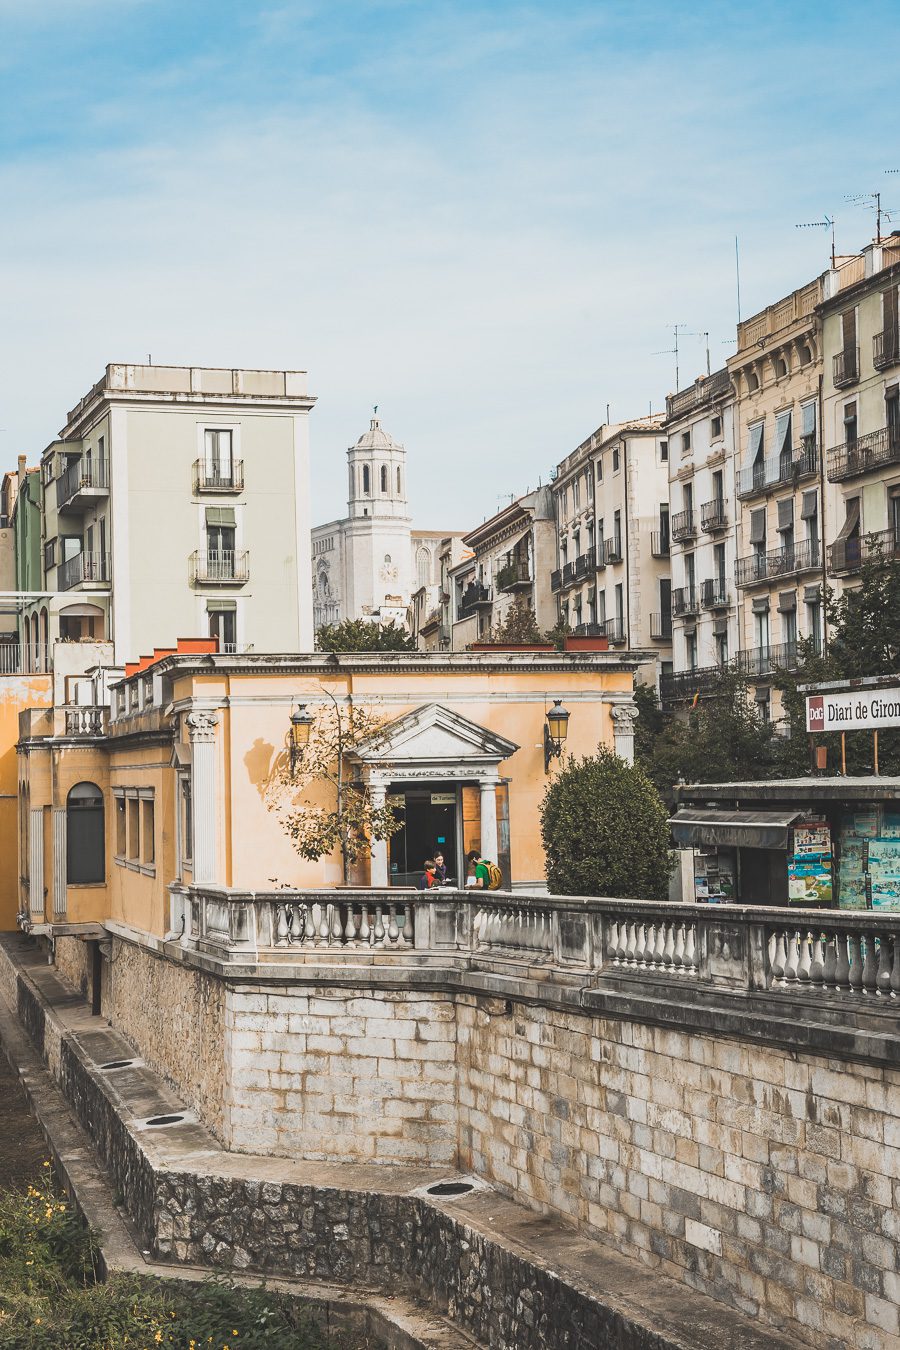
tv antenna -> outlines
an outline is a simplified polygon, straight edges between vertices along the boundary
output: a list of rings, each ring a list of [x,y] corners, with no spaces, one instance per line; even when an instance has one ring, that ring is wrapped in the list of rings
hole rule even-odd
[[[685,333],[685,336],[693,336],[705,339],[706,365],[706,373],[708,378],[711,374],[710,354],[709,331],[700,331],[692,333]]]
[[[650,353],[654,355],[674,355],[675,359],[675,372],[676,376],[675,387],[675,392],[677,392],[680,386],[679,345],[680,330],[686,330],[686,325],[682,323],[677,323],[672,325],[673,331],[673,348]]]
[[[830,229],[831,233],[831,258],[832,270],[836,265],[835,230],[835,223],[834,218],[824,215],[822,220],[810,222],[797,223],[794,228],[823,228]]]
[[[880,244],[882,240],[881,227],[883,219],[889,222],[892,221],[896,212],[883,208],[881,204],[881,192],[873,192],[846,196],[845,200],[852,204],[861,205],[868,209],[874,210],[876,214],[876,243]]]

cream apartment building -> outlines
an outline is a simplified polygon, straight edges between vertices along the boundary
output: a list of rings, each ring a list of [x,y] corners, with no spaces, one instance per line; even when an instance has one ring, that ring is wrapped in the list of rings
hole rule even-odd
[[[736,487],[736,568],[738,660],[754,684],[757,704],[764,717],[777,717],[780,711],[772,683],[776,669],[796,666],[799,637],[821,644],[823,637],[822,585],[824,577],[822,466],[820,427],[820,378],[823,368],[822,337],[818,308],[824,297],[824,280],[821,276],[738,325],[736,353],[726,362],[735,393]]]
[[[485,640],[504,623],[516,603],[531,609],[542,632],[552,629],[557,621],[556,604],[549,584],[556,554],[553,495],[547,485],[524,494],[462,537],[463,548],[471,552],[472,568],[463,567],[456,575],[454,624],[459,626],[459,635],[468,641]]]
[[[739,648],[739,621],[735,574],[736,505],[735,490],[735,399],[729,370],[722,369],[667,397],[666,430],[668,445],[669,498],[667,526],[661,535],[662,546],[671,550],[673,674],[661,676],[660,693],[665,703],[691,698],[717,676],[720,669],[734,660]]]
[[[900,284],[900,237],[896,236],[869,245],[858,257],[825,276],[825,295],[820,308],[824,349],[823,420],[825,445],[827,569],[829,584],[839,589],[857,586],[862,562],[875,550],[888,557],[900,557],[900,325],[898,321],[898,288]]]
[[[576,634],[603,631],[612,645],[656,650],[663,672],[669,672],[671,660],[670,574],[668,548],[668,444],[662,417],[656,416],[600,427],[559,464],[553,487],[557,533],[557,563],[550,584],[558,599],[559,615]]]
[[[298,651],[312,648],[308,479],[308,417],[316,399],[308,394],[306,372],[113,364],[68,415],[64,428],[40,459],[43,489],[42,550],[44,589],[53,595],[30,604],[24,618],[44,642],[111,640],[117,665],[159,647],[175,647],[178,637],[217,636],[221,650]]]

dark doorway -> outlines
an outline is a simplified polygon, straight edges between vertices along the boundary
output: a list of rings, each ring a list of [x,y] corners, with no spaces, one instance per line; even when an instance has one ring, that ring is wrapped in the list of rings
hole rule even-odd
[[[436,851],[443,852],[448,881],[458,881],[459,853],[457,829],[458,809],[457,785],[451,783],[412,788],[402,784],[390,788],[389,798],[403,822],[402,828],[392,836],[389,846],[389,866],[390,884],[394,886],[416,886],[422,874],[424,860],[433,858]]]
[[[788,901],[787,853],[783,850],[745,848],[740,850],[739,868],[740,876],[740,904],[767,904],[786,905]]]

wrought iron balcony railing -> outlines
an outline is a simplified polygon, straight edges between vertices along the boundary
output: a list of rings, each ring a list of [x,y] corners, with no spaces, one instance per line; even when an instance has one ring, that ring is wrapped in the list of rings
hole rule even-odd
[[[886,426],[875,431],[864,434],[828,450],[827,463],[827,478],[833,482],[842,481],[880,468],[885,465],[900,462],[900,427]]]
[[[840,539],[828,547],[828,572],[833,575],[841,575],[859,571],[866,560],[878,557],[894,560],[900,558],[900,539],[895,529],[882,531]]]
[[[208,583],[225,584],[244,584],[249,578],[249,555],[247,550],[197,550],[192,555],[192,581],[196,584]]]
[[[233,493],[242,491],[244,486],[244,465],[242,459],[233,459],[230,464],[222,464],[199,458],[194,464],[194,490],[198,493]]]
[[[458,607],[457,617],[459,621],[471,617],[478,609],[492,604],[492,588],[471,583],[461,595]]]
[[[736,664],[739,670],[753,678],[774,673],[777,669],[794,670],[799,664],[797,640],[744,650],[736,655]]]
[[[674,616],[696,615],[699,611],[699,600],[695,589],[691,587],[673,589],[672,596],[672,612]]]
[[[727,607],[730,603],[727,584],[724,577],[703,580],[701,584],[701,602],[704,609],[719,609]]]
[[[109,492],[109,460],[83,457],[70,465],[56,481],[56,503],[58,511],[81,509]]]
[[[882,370],[893,364],[900,362],[900,330],[894,328],[875,334],[873,338],[873,364],[877,370]]]
[[[670,521],[671,536],[673,540],[678,541],[694,537],[696,533],[696,523],[695,514],[692,509],[688,509],[671,516]]]
[[[110,579],[110,556],[108,552],[89,551],[80,553],[61,564],[58,569],[58,584],[60,590],[67,590],[82,583],[108,583]]]
[[[845,388],[859,381],[859,347],[855,345],[833,355],[833,383],[836,388]]]
[[[526,588],[531,585],[531,578],[528,559],[516,559],[505,564],[496,572],[496,585],[498,590],[506,592]]]
[[[818,472],[818,448],[813,442],[803,446],[799,452],[790,452],[768,457],[738,472],[736,490],[738,498],[744,498],[768,491],[781,485],[813,476]]]
[[[723,529],[728,525],[724,498],[717,497],[701,505],[701,527],[703,531],[711,533]]]
[[[611,644],[619,644],[625,642],[624,623],[622,618],[615,617],[605,620],[602,624],[598,625],[603,631]]]
[[[650,635],[653,640],[666,641],[672,641],[672,616],[670,612],[666,613],[651,614],[650,623]]]
[[[651,534],[651,553],[654,558],[666,558],[670,556],[670,538],[669,529],[656,531]]]
[[[778,550],[756,553],[737,561],[735,571],[736,586],[743,587],[774,579],[821,568],[821,561],[818,546],[815,540],[803,540]]]
[[[603,547],[604,551],[604,560],[606,565],[610,565],[622,562],[622,546],[621,537],[617,536],[604,541]]]
[[[660,676],[660,700],[665,705],[680,701],[693,699],[695,695],[707,692],[716,687],[723,673],[722,668],[718,666],[700,667],[666,674]]]

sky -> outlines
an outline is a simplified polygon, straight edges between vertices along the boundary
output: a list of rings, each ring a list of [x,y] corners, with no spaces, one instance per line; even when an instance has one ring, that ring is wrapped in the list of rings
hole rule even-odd
[[[0,450],[4,468],[25,452],[34,463],[71,408],[113,361],[305,369],[318,403],[311,417],[313,520],[344,513],[346,448],[367,428],[372,406],[408,453],[408,482],[415,523],[431,529],[468,529],[541,479],[601,422],[658,411],[675,384],[672,325],[681,324],[681,386],[705,370],[705,331],[714,369],[732,350],[737,313],[735,236],[739,236],[741,308],[744,318],[825,270],[831,245],[826,231],[795,226],[834,215],[839,252],[860,249],[874,233],[871,213],[847,197],[877,191],[900,212],[900,151],[890,130],[896,72],[880,55],[900,38],[900,10],[895,3],[660,3],[559,0],[541,5],[493,0],[0,0]]]

